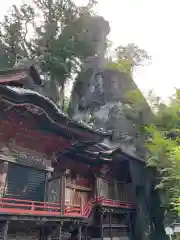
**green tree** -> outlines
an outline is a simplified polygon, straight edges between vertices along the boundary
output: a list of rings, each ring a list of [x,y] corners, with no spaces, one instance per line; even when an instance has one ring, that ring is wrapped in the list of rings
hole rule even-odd
[[[168,217],[172,209],[176,210],[180,214],[180,142],[180,89],[176,89],[176,94],[171,98],[168,104],[164,104],[161,99],[150,91],[146,100],[141,93],[138,89],[136,90],[131,90],[126,93],[128,101],[132,105],[132,110],[136,110],[139,114],[139,118],[146,148],[147,150],[147,167],[155,167],[157,171],[157,185],[156,187],[159,192]],[[137,67],[145,64],[151,59],[147,52],[134,44],[129,44],[126,46],[121,46],[116,49],[117,53],[116,60],[108,62],[107,67],[113,69],[126,72],[132,79],[133,70]],[[144,120],[141,116],[144,111],[148,117]],[[151,110],[153,114],[150,114]]]
[[[121,45],[116,48],[117,59],[120,61],[128,61],[131,67],[132,72],[136,66],[144,65],[146,62],[151,60],[151,58],[146,51],[133,43],[129,43],[128,45],[124,46]]]
[[[145,127],[146,137],[146,145],[148,152],[148,166],[156,167],[157,171],[157,180],[158,182],[157,187],[159,191],[165,208],[168,214],[170,210],[175,209],[180,215],[180,129],[180,97],[180,91],[178,88],[175,95],[171,99],[168,105],[163,104],[159,99],[152,105],[156,105],[153,124],[149,125]]]
[[[0,35],[0,40],[4,46],[5,50],[8,55],[8,63],[9,67],[12,67],[16,62],[20,56],[23,57],[31,57],[31,42],[27,40],[28,28],[28,24],[32,23],[34,19],[35,15],[34,11],[32,7],[26,4],[24,4],[18,8],[14,5],[12,7],[10,11],[4,16],[4,20],[1,22]]]
[[[80,64],[82,59],[94,54],[93,44],[86,39],[84,34],[87,30],[87,23],[94,14],[93,8],[96,3],[94,0],[90,0],[86,6],[80,7],[75,4],[72,0],[34,0],[32,5],[23,4],[19,7],[14,5],[4,18],[4,20],[1,24],[0,33],[0,42],[8,55],[8,59],[4,59],[2,67],[7,66],[12,67],[17,61],[17,59],[26,57],[35,60],[42,70],[42,73],[47,83],[46,85],[47,91],[52,93],[48,95],[58,102],[59,90],[64,93],[64,86],[67,80],[75,73],[79,70]],[[88,19],[87,21],[83,20]]]
[[[132,78],[132,73],[131,64],[129,60],[124,59],[120,60],[118,59],[114,61],[111,61],[113,60],[107,62],[106,66],[104,66],[108,69],[112,69],[117,70],[121,72],[126,72],[124,73],[128,74],[129,77]]]
[[[118,70],[122,72],[124,72],[132,79],[133,72],[135,68],[136,67],[141,66],[145,64],[151,60],[151,58],[145,50],[132,43],[125,46],[119,45],[115,50],[116,55],[115,59],[108,59],[108,61],[106,65],[106,68]]]

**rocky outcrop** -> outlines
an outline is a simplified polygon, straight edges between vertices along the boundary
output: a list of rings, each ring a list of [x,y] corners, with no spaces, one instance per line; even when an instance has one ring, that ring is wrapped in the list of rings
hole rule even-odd
[[[132,103],[129,101],[127,92],[134,91],[139,91],[135,83],[125,73],[115,70],[105,69],[100,73],[94,73],[93,69],[89,69],[80,75],[75,84],[70,106],[70,115],[77,120],[82,121],[91,122],[95,128],[102,128],[106,130],[113,130],[113,140],[107,144],[112,146],[116,146],[120,145],[125,152],[142,157],[144,156],[145,152],[143,145],[143,137],[141,133],[141,125],[149,120],[149,107],[145,100],[144,101],[146,107],[142,112],[134,108]],[[86,81],[82,81],[81,79],[86,79]]]
[[[125,151],[134,155],[144,156],[143,139],[141,133],[140,135],[141,124],[147,121],[149,109],[145,112],[140,112],[133,108],[127,96],[127,92],[137,90],[139,91],[136,85],[131,78],[123,72],[117,71],[119,70],[106,69],[105,66],[106,37],[109,32],[109,23],[99,16],[88,20],[89,25],[89,29],[86,37],[95,43],[95,47],[97,54],[94,56],[90,57],[84,61],[83,67],[81,72],[78,76],[74,85],[69,110],[69,116],[79,121],[83,121],[89,124],[91,124],[96,128],[102,128],[106,130],[113,130],[114,134],[112,141],[107,143],[113,147],[120,145]],[[148,108],[146,101],[144,100],[145,104]]]

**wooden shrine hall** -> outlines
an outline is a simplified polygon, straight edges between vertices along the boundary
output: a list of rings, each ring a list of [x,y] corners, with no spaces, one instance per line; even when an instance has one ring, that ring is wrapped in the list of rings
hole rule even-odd
[[[136,188],[134,181],[133,165],[136,160],[124,153],[119,149],[110,149],[103,143],[104,139],[111,138],[112,133],[95,130],[83,124],[78,123],[68,118],[53,102],[36,91],[29,90],[36,85],[41,86],[41,81],[36,69],[32,67],[25,69],[21,68],[0,72],[0,239],[9,239],[47,240],[74,239],[113,239],[126,240],[135,239],[140,240],[141,232],[137,222]]]

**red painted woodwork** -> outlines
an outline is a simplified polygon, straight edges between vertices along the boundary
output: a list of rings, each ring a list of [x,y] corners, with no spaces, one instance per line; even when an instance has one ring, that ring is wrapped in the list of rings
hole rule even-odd
[[[0,213],[17,214],[22,214],[41,215],[54,215],[59,216],[60,214],[60,210],[59,203],[47,202],[40,202],[24,200],[17,199],[11,198],[0,198]]]
[[[136,208],[135,204],[134,204],[130,202],[115,200],[110,199],[106,199],[102,197],[98,198],[97,197],[97,202],[102,205],[105,206],[116,207],[130,209],[134,209]]]
[[[43,215],[56,216],[60,216],[60,203],[48,202],[42,202],[23,200],[11,198],[0,198],[0,214],[6,213],[9,214],[25,214],[30,215],[28,214],[35,215]],[[90,200],[90,201],[84,209],[80,206],[66,205],[65,207],[65,211],[64,215],[67,216],[71,216],[76,217],[74,216],[84,217],[88,217],[92,209],[92,200]]]
[[[82,210],[81,206],[75,206],[67,205],[65,206],[64,215],[67,216],[83,216],[83,208]]]
[[[23,214],[32,215],[41,215],[56,216],[60,216],[60,203],[48,202],[40,202],[24,200],[17,199],[11,198],[0,198],[0,214],[12,214],[19,215]],[[88,218],[91,213],[93,208],[93,204],[96,202],[103,205],[104,206],[119,207],[129,209],[134,209],[135,205],[131,203],[119,201],[116,201],[108,199],[99,198],[95,201],[91,199],[89,201],[84,208],[82,206],[75,206],[67,204],[65,205],[65,209],[64,216],[79,217],[83,217]]]
[[[83,211],[83,215],[86,217],[90,217],[88,216],[90,215],[92,211],[93,205],[95,202],[95,200],[94,202],[91,198],[85,207]]]
[[[75,182],[76,185],[85,187],[89,187],[90,184],[89,183],[88,179],[76,179]]]
[[[17,104],[10,102],[12,103],[9,103],[8,101],[4,100],[2,101],[7,102],[10,104],[12,105],[10,106],[14,106],[20,108],[25,108],[26,111],[27,109],[27,107],[31,105],[31,106],[35,106],[34,107],[39,109],[40,110],[41,110],[46,114],[45,110],[42,108],[32,104],[27,103]],[[76,135],[78,136],[85,139],[88,137],[89,137],[89,133],[85,131],[86,132],[82,131],[79,133],[77,130]],[[57,120],[53,120],[54,124],[61,127],[61,129],[65,129],[66,131],[67,127],[65,126],[63,126],[65,125],[61,123],[56,121]],[[37,114],[32,114],[35,115]]]
[[[64,139],[51,134],[45,134],[38,131],[32,130],[30,130],[27,128],[22,127],[21,124],[18,124],[12,123],[8,121],[1,121],[0,136],[0,141],[2,142],[6,142],[10,139],[15,139],[17,144],[18,146],[18,144],[23,147],[27,148],[31,148],[33,149],[50,155],[55,152],[59,152],[61,150],[70,146],[71,146],[71,142]],[[37,139],[39,144],[37,144]]]

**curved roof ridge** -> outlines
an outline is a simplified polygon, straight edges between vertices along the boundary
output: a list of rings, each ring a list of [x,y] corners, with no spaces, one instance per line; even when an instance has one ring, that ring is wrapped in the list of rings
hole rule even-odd
[[[18,87],[4,86],[0,86],[0,94],[4,100],[8,101],[14,104],[14,105],[31,104],[39,108],[44,111],[44,112],[50,121],[57,125],[62,124],[62,121],[65,121],[67,125],[69,124],[73,127],[88,131],[88,132],[100,135],[103,137],[108,136],[109,136],[113,133],[110,131],[103,131],[102,129],[96,130],[94,129],[90,126],[83,123],[80,123],[70,118],[52,101],[48,98],[42,95],[35,91],[22,88]]]

